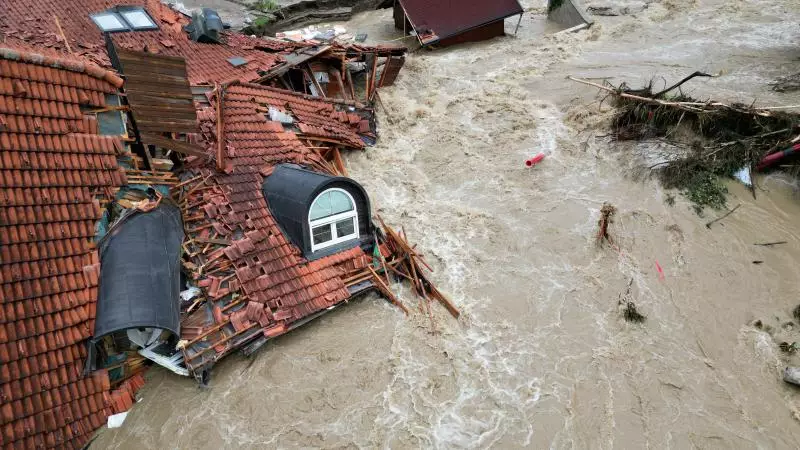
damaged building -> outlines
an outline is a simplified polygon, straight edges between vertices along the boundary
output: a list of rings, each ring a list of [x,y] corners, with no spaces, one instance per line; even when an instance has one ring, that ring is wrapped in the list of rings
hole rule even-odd
[[[0,24],[0,158],[0,446],[7,448],[82,448],[110,415],[129,410],[143,381],[142,372],[153,363],[207,384],[212,367],[231,352],[253,353],[268,340],[288,332],[362,294],[375,291],[407,312],[389,288],[391,279],[408,280],[425,310],[436,300],[456,317],[459,311],[424,276],[425,262],[404,237],[373,216],[368,193],[347,175],[342,152],[364,150],[377,139],[377,124],[372,105],[380,87],[392,84],[404,63],[405,48],[286,42],[248,37],[226,30],[210,9],[187,16],[156,1],[24,1],[4,2]]]
[[[397,0],[394,4],[394,20],[396,29],[415,35],[422,46],[433,46],[442,47],[461,43],[487,40],[505,34],[504,22],[506,18],[519,15],[521,20],[523,9],[517,0],[463,0],[456,5],[450,0]]]
[[[391,85],[404,62],[405,48],[393,46],[367,46],[329,42],[292,42],[266,38],[255,38],[228,30],[213,11],[206,8],[189,16],[173,9],[157,0],[114,0],[61,1],[5,0],[1,3],[5,14],[0,15],[0,33],[6,44],[44,54],[77,57],[107,68],[112,68],[113,58],[107,50],[109,41],[117,48],[163,56],[176,56],[186,60],[188,78],[196,101],[216,85],[231,81],[252,82],[314,95],[367,103],[377,87]]]

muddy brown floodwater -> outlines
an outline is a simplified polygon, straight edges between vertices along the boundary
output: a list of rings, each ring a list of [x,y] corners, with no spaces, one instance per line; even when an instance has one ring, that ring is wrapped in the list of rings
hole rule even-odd
[[[672,208],[665,203],[666,194],[654,181],[633,181],[638,148],[619,148],[605,137],[609,112],[599,109],[593,89],[567,81],[565,76],[604,77],[637,85],[659,75],[671,81],[697,70],[722,73],[721,77],[691,83],[692,95],[776,105],[800,105],[798,95],[771,93],[768,81],[797,70],[800,53],[800,2],[771,0],[629,2],[647,8],[631,16],[600,17],[592,29],[569,35],[545,36],[544,1],[529,1],[519,36],[431,52],[413,52],[395,87],[383,89],[379,145],[347,158],[350,174],[366,186],[380,214],[391,223],[404,225],[409,238],[423,249],[435,270],[432,277],[464,311],[458,322],[439,307],[434,308],[438,334],[432,334],[427,316],[417,313],[408,318],[376,296],[365,297],[265,346],[253,359],[230,357],[216,367],[210,390],[199,389],[194,382],[155,368],[122,428],[102,431],[95,448],[487,448],[759,448],[800,449],[800,392],[780,381],[786,359],[769,333],[752,325],[757,318],[788,331],[792,308],[800,302],[798,286],[800,201],[793,184],[775,175],[760,179],[757,201],[742,187],[731,183],[730,205],[743,204],[738,211],[710,229],[695,214],[680,195]],[[369,32],[372,42],[396,38],[388,10],[358,15],[347,27]],[[622,251],[596,248],[594,234],[600,208],[607,200],[620,210],[610,229]],[[618,301],[632,279],[631,297],[647,319],[642,325],[623,321]],[[522,161],[540,151],[548,154],[543,163],[529,170]],[[396,285],[407,305],[417,301],[406,288]],[[754,242],[785,241],[785,246],[755,247]],[[665,278],[660,281],[655,263],[663,267]]]

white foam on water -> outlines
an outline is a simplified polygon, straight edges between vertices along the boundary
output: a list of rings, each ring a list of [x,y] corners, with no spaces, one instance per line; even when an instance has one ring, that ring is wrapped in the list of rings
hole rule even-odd
[[[743,33],[742,40],[774,24],[773,16],[782,11],[789,25],[800,18],[789,6],[758,12],[780,1],[686,2],[661,1],[634,17],[600,18],[592,30],[554,37],[534,36],[526,20],[518,37],[410,55],[396,85],[381,90],[380,139],[375,148],[345,156],[350,174],[369,190],[374,209],[391,225],[404,230],[435,270],[430,277],[463,312],[457,321],[433,303],[434,326],[407,285],[395,284],[400,300],[414,312],[408,319],[377,296],[357,301],[265,347],[253,362],[231,357],[216,367],[211,390],[201,391],[158,374],[121,428],[109,431],[97,441],[105,448],[200,448],[347,447],[370,448],[693,448],[795,448],[800,435],[791,414],[800,411],[775,374],[781,360],[773,344],[744,325],[793,301],[800,242],[795,232],[797,208],[776,193],[783,179],[768,177],[757,202],[730,188],[744,206],[721,225],[709,231],[681,197],[673,208],[663,204],[664,191],[653,183],[628,180],[631,156],[606,137],[609,114],[590,104],[594,89],[564,81],[567,75],[620,77],[614,81],[646,80],[657,74],[684,76],[707,62],[713,72],[718,60],[736,66],[754,61],[752,51],[766,49],[757,61],[775,68],[786,46],[775,31],[742,46],[725,41],[726,33]],[[611,230],[621,251],[595,245],[599,210],[606,200],[619,208]],[[629,324],[621,318],[619,300],[631,280],[631,298],[648,318],[644,324]],[[702,85],[737,95],[753,94],[738,83],[738,74]],[[784,236],[791,244],[782,249],[753,249],[753,241]],[[533,169],[524,168],[524,160],[542,151],[548,157]],[[377,11],[355,21],[391,20],[389,11]],[[523,3],[541,16],[545,1]],[[662,265],[667,279],[659,280],[654,261]],[[758,269],[750,263],[756,257],[769,261]],[[765,86],[760,98],[777,101]]]

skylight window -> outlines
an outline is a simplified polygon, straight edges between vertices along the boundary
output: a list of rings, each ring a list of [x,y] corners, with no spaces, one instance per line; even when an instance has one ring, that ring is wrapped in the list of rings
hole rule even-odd
[[[130,24],[133,29],[149,29],[158,28],[154,22],[144,10],[132,10],[130,11],[122,11],[121,14],[126,21]]]
[[[113,12],[104,12],[102,13],[94,14],[90,16],[98,27],[105,32],[109,32],[127,30],[130,28],[128,26],[119,15]]]
[[[140,7],[118,7],[107,11],[91,14],[90,17],[101,30],[105,32],[127,31],[134,30],[149,30],[158,29],[156,23],[144,9]]]

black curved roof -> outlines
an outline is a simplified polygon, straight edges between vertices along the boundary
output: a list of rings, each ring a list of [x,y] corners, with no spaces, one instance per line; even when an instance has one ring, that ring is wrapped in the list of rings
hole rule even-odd
[[[349,178],[332,176],[311,171],[294,164],[280,164],[274,167],[273,173],[263,181],[262,190],[274,218],[290,241],[299,248],[307,258],[312,258],[322,256],[344,250],[360,244],[359,240],[319,251],[312,254],[308,221],[308,213],[312,203],[320,193],[331,188],[339,188],[348,191],[355,201],[359,220],[359,236],[364,237],[371,236],[372,230],[371,216],[369,199],[365,190],[360,184]]]
[[[148,212],[134,211],[113,226],[99,244],[99,251],[101,263],[99,290],[94,336],[95,340],[107,334],[132,328],[149,327],[165,329],[179,335],[180,329],[180,306],[179,302],[181,245],[184,237],[181,211],[174,205],[163,200],[158,207]]]

